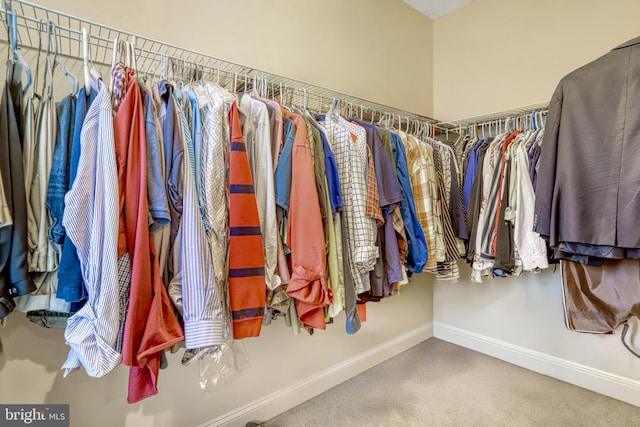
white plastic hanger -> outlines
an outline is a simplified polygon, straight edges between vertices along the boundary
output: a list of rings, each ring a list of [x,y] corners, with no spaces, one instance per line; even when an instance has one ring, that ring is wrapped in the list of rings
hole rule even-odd
[[[56,27],[53,22],[49,22],[48,24],[51,28],[52,35],[53,39],[54,49],[54,62],[53,67],[60,66],[63,74],[71,79],[72,83],[72,95],[77,96],[79,89],[78,81],[77,77],[68,70],[61,61],[59,57],[58,44],[58,37]]]
[[[30,66],[22,55],[18,52],[17,33],[17,27],[16,14],[15,10],[11,9],[11,1],[5,1],[6,10],[9,15],[7,20],[8,24],[8,30],[11,48],[13,55],[13,62],[17,61],[21,65],[25,72],[26,76],[26,81],[23,87],[23,93],[26,93],[31,85],[32,81],[32,76]]]

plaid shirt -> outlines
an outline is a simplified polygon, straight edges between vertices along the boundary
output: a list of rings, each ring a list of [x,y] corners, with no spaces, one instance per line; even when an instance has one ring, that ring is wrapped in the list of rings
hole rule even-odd
[[[367,146],[368,164],[368,170],[367,197],[366,214],[368,218],[375,218],[377,228],[384,226],[384,220],[381,209],[379,205],[379,191],[375,172],[375,168],[372,154],[370,149]]]
[[[451,215],[449,207],[451,179],[450,156],[453,153],[446,147],[436,145],[434,152],[436,160],[437,170],[439,180],[440,199],[442,210],[442,220],[444,232],[446,253],[445,254],[447,273],[446,277],[441,275],[439,270],[438,278],[441,280],[449,280],[456,281],[459,277],[459,271],[456,260],[460,258],[458,244],[458,240],[455,235],[453,228]]]
[[[429,253],[428,261],[425,266],[425,270],[431,270],[437,267],[437,260],[444,261],[444,242],[441,233],[438,234],[435,210],[436,195],[433,193],[433,189],[437,187],[437,183],[431,181],[435,179],[435,172],[432,157],[424,156],[433,149],[429,146],[425,146],[421,151],[420,143],[411,135],[407,135],[403,140],[406,150],[411,184],[417,217],[425,236]]]
[[[403,266],[409,252],[408,241],[405,230],[404,221],[403,221],[400,209],[400,205],[398,204],[391,213],[391,217],[394,229],[396,233],[396,237],[399,251],[400,258],[400,262]]]
[[[367,215],[367,174],[368,160],[366,140],[366,131],[362,128],[352,124],[340,117],[333,117],[328,113],[324,125],[337,165],[344,205],[343,219],[346,223],[349,242],[353,242],[349,247],[350,264],[357,294],[370,290],[369,274],[361,274],[373,270],[378,253],[378,249],[375,245],[376,235],[376,225],[375,220]]]

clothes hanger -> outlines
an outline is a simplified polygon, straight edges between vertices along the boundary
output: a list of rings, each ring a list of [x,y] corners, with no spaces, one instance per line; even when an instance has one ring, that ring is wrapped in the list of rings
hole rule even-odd
[[[116,59],[117,51],[119,50],[119,46],[118,39],[114,37],[113,42],[112,56],[111,67],[112,72],[116,64]],[[111,78],[109,84],[109,93],[113,93],[113,83],[114,85],[113,78],[113,73],[111,73]]]
[[[5,5],[9,15],[7,20],[8,26],[8,35],[13,55],[12,59],[13,63],[18,62],[22,67],[26,76],[26,81],[23,87],[23,95],[27,92],[32,83],[32,79],[31,68],[25,59],[18,51],[17,23],[15,10],[11,9],[11,1],[5,0]]]
[[[161,76],[163,80],[167,80],[169,76],[170,60],[169,54],[169,50],[167,49],[164,56],[163,61],[163,67],[162,74]]]
[[[40,18],[37,34],[38,34],[38,43],[36,61],[36,71],[35,71],[33,84],[31,86],[31,92],[28,98],[31,102],[34,97],[40,100],[42,98],[40,94],[36,92],[37,87],[38,85],[39,65],[41,62],[41,56],[43,48],[42,43],[42,34],[46,32],[46,23]]]
[[[303,112],[307,113],[309,111],[307,110],[308,96],[307,91],[305,87],[302,88],[303,96]]]
[[[73,74],[66,68],[62,62],[59,57],[58,44],[58,37],[55,23],[51,22],[47,23],[51,26],[52,33],[54,46],[54,70],[56,65],[60,66],[63,74],[71,79],[72,83],[72,96],[77,96],[79,89],[78,81],[77,77]]]
[[[339,112],[341,109],[341,101],[338,97],[333,97],[332,100],[330,108],[328,114],[329,117],[334,120],[338,120],[339,116]]]
[[[137,57],[135,53],[135,48],[137,39],[135,35],[133,35],[130,42],[127,43],[128,47],[129,47],[128,54],[130,57],[130,62],[131,68],[137,72]]]
[[[53,91],[52,84],[54,76],[55,60],[51,60],[52,48],[52,27],[51,22],[46,22],[46,44],[45,67],[44,76],[42,90],[43,95],[47,86],[47,81],[49,82],[48,86],[47,95],[50,99],[53,96],[52,89]],[[49,80],[47,79],[47,75],[49,75]]]

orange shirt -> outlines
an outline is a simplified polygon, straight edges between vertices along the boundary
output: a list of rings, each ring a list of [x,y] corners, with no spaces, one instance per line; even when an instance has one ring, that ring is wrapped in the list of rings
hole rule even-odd
[[[162,351],[183,340],[183,333],[161,279],[156,251],[149,237],[147,185],[146,141],[144,127],[144,116],[140,91],[133,70],[127,68],[128,89],[114,120],[114,129],[116,156],[118,162],[121,206],[124,210],[121,220],[119,242],[125,242],[131,261],[131,277],[130,298],[125,322],[123,346],[123,364],[130,366],[128,403],[133,403],[157,394],[157,383]]]
[[[266,303],[266,290],[263,245],[257,206],[252,177],[236,104],[234,102],[229,113],[229,123],[231,128],[230,167],[229,183],[230,187],[229,224],[230,231],[229,250],[229,292],[234,338],[238,339],[259,336]]]
[[[324,307],[332,302],[332,295],[326,284],[324,274],[326,267],[325,244],[323,225],[317,191],[306,122],[302,116],[284,110],[283,115],[293,121],[296,127],[292,156],[292,170],[289,217],[287,235],[291,255],[292,275],[286,292],[295,300],[299,317],[305,327],[325,329]]]

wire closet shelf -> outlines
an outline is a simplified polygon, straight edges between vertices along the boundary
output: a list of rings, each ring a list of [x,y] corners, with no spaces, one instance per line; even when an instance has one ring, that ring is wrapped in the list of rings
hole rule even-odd
[[[438,122],[436,126],[452,130],[467,131],[471,128],[499,126],[497,127],[507,126],[507,122],[511,122],[512,126],[521,127],[529,126],[530,123],[544,119],[548,111],[549,103],[537,103],[508,110],[455,120]]]
[[[382,104],[245,66],[157,40],[97,23],[22,0],[4,0],[0,11],[1,19],[7,31],[0,35],[0,44],[9,45],[9,12],[14,9],[18,47],[33,50],[41,49],[42,33],[46,31],[47,23],[52,22],[56,27],[58,42],[59,56],[76,60],[83,58],[83,46],[82,29],[86,28],[89,37],[90,63],[98,66],[110,67],[114,40],[124,40],[132,42],[135,46],[137,67],[149,74],[189,79],[193,76],[205,78],[228,87],[244,88],[265,85],[268,94],[299,106],[306,106],[310,111],[326,112],[334,100],[338,100],[344,111],[367,120],[386,118],[392,123],[408,127],[410,122],[429,126],[433,129],[446,129],[436,125],[436,120],[426,116],[387,106]]]

